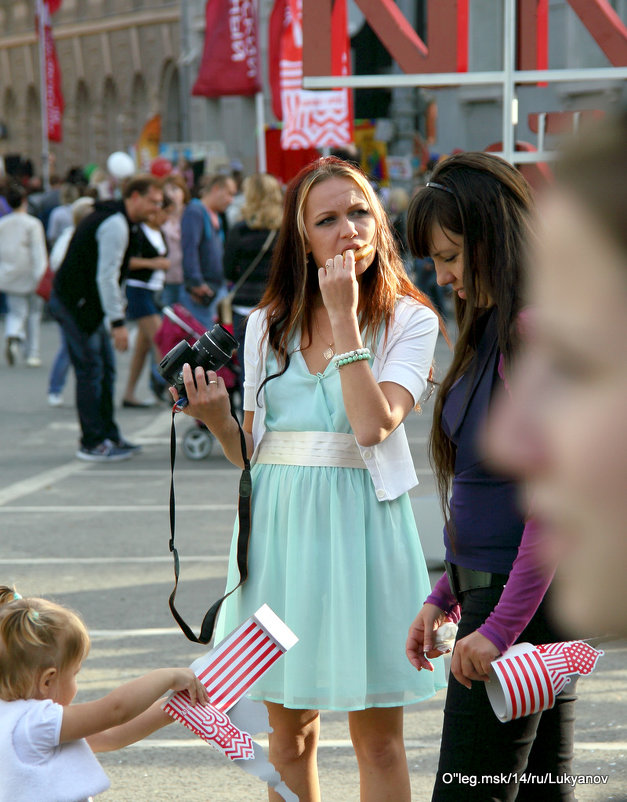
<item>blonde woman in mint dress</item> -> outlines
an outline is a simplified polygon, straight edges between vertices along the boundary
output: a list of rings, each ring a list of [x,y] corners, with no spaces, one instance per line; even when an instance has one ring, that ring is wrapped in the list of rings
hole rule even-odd
[[[295,647],[253,687],[253,697],[265,700],[271,714],[270,759],[302,802],[320,801],[316,758],[320,709],[346,711],[360,772],[361,802],[410,802],[410,782],[403,741],[403,706],[427,699],[446,684],[441,665],[431,673],[415,672],[404,656],[405,637],[416,608],[431,590],[407,490],[418,484],[403,424],[427,386],[439,322],[428,301],[407,279],[384,212],[363,172],[330,156],[307,165],[287,188],[284,221],[276,244],[267,291],[248,321],[245,340],[244,429],[253,465],[252,520],[248,561],[249,579],[223,603],[216,630],[216,642],[266,602],[300,637]],[[189,404],[185,412],[203,421],[219,439],[229,460],[242,466],[239,435],[223,381],[214,372],[185,366],[184,375]],[[229,567],[228,589],[238,584],[234,546]]]

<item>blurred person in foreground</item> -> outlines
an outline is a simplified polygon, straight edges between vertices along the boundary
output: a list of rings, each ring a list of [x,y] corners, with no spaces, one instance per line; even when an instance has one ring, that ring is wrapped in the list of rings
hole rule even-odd
[[[557,169],[557,183],[542,200],[539,213],[540,239],[530,265],[529,299],[532,306],[526,341],[511,380],[511,399],[502,398],[491,419],[486,443],[497,466],[527,479],[529,495],[543,528],[541,558],[557,564],[555,614],[576,633],[609,632],[627,636],[627,360],[627,109],[618,116],[599,124],[570,146]]]

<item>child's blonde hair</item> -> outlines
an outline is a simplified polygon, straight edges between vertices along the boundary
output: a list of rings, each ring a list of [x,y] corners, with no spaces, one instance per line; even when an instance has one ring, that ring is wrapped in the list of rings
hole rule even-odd
[[[76,613],[57,604],[41,598],[22,598],[12,587],[0,586],[0,698],[6,701],[33,698],[41,673],[52,666],[62,673],[68,666],[80,663],[89,652],[90,640],[84,623]]]

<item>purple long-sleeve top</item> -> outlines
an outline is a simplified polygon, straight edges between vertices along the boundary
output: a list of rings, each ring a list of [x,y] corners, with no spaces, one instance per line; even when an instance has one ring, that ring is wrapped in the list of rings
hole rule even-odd
[[[467,568],[510,575],[498,604],[478,630],[502,652],[514,643],[536,611],[552,579],[552,573],[539,565],[537,544],[539,537],[538,525],[519,509],[516,484],[509,478],[494,474],[486,464],[479,447],[478,440],[495,389],[503,384],[502,358],[498,350],[496,335],[496,316],[493,312],[487,314],[482,322],[485,327],[479,337],[476,357],[462,378],[451,388],[443,409],[442,424],[446,433],[456,445],[456,458],[450,505],[451,517],[444,530],[447,561]],[[445,611],[452,620],[459,621],[460,609],[444,573],[426,601]]]

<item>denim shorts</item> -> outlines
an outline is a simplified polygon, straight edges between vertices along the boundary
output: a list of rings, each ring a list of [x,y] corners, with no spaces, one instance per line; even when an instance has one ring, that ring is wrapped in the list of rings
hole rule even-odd
[[[154,300],[155,292],[146,288],[127,285],[126,290],[127,301],[126,316],[127,320],[136,320],[148,316],[161,314]]]

